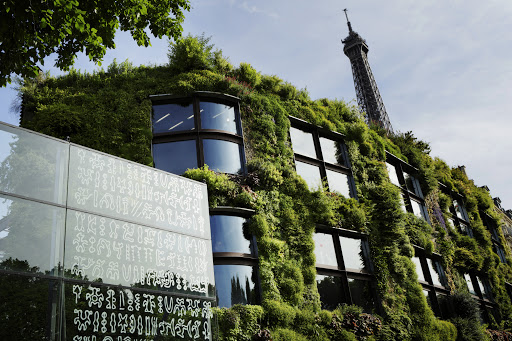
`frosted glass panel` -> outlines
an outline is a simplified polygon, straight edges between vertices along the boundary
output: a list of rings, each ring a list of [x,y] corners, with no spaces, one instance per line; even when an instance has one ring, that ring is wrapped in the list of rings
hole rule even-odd
[[[58,204],[64,204],[66,199],[66,190],[65,181],[67,174],[67,168],[69,144],[47,137],[17,128],[13,128],[5,125],[0,125],[0,190],[6,192]]]
[[[72,145],[70,155],[69,206],[76,209],[90,211],[120,219],[132,221],[144,225],[150,225],[167,230],[204,238],[210,239],[207,201],[202,199],[207,197],[206,186],[180,177],[124,160]]]
[[[73,278],[118,285],[144,287],[161,290],[199,295],[207,295],[209,286],[214,284],[212,254],[210,240],[201,239],[172,232],[134,224],[77,211],[69,210],[67,215],[66,252],[64,265],[66,274]]]

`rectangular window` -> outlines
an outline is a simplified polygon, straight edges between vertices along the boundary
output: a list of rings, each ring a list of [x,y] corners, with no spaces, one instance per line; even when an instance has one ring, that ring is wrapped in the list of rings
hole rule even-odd
[[[412,213],[418,217],[421,218],[430,223],[427,209],[425,205],[424,200],[419,181],[413,174],[417,174],[418,170],[390,153],[386,152],[387,159],[385,164],[387,169],[390,182],[400,188],[401,190],[402,209],[406,212]]]
[[[376,309],[376,293],[374,288],[371,262],[369,256],[369,249],[366,236],[352,231],[323,227],[319,227],[314,235],[316,263],[317,269],[317,287],[319,291],[323,309],[335,309],[340,303],[360,305],[365,312],[371,312]]]
[[[289,117],[292,126],[290,129],[290,137],[294,153],[297,174],[305,180],[310,190],[317,190],[326,184],[329,191],[338,193],[346,197],[356,197],[356,190],[348,159],[348,154],[345,146],[343,143],[343,135],[318,127],[293,117]]]

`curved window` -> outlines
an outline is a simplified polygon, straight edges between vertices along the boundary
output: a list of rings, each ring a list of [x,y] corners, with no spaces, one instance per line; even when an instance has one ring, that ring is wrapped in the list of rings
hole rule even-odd
[[[204,164],[208,165],[210,169],[219,172],[236,174],[242,172],[242,165],[240,148],[241,146],[235,143],[229,141],[209,139],[203,139]]]
[[[356,191],[348,159],[348,154],[345,146],[343,142],[343,135],[313,125],[293,117],[289,117],[292,126],[290,129],[290,137],[294,153],[297,174],[301,176],[306,182],[310,190],[316,190],[323,187],[322,179],[326,185],[329,191],[338,193],[346,197],[356,197]]]
[[[255,237],[247,233],[244,229],[245,224],[253,213],[252,210],[228,207],[218,207],[210,210],[210,222],[214,262],[215,282],[217,301],[219,307],[230,307],[235,304],[259,304],[259,284],[257,250]]]
[[[237,174],[245,174],[245,157],[240,117],[237,97],[215,93],[199,92],[185,98],[168,95],[150,96],[153,102],[153,155],[155,167],[176,174],[181,174],[190,168],[196,168],[208,165],[210,169],[219,172]]]
[[[186,140],[184,141],[179,141],[156,144],[153,145],[154,162],[155,168],[156,168],[175,174],[182,174],[188,169],[198,168],[197,157],[196,140]]]
[[[163,133],[193,130],[195,129],[193,104],[192,101],[183,101],[185,102],[157,105],[153,105],[153,133]]]
[[[220,130],[229,132],[234,134],[238,134],[237,127],[237,123],[235,109],[234,105],[225,104],[205,101],[206,102],[201,101],[200,106],[201,128],[204,129]]]
[[[235,304],[257,304],[256,282],[255,278],[256,276],[254,267],[245,265],[214,265],[215,278],[215,282],[217,293],[217,301],[218,307],[230,307]]]
[[[214,253],[221,252],[233,252],[253,255],[253,251],[252,238],[245,236],[243,232],[243,225],[247,219],[242,217],[222,215],[212,215],[210,218],[210,222],[212,238],[212,249]]]

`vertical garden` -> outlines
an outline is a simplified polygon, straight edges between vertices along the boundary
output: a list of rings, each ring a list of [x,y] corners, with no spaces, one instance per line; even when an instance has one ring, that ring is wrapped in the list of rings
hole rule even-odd
[[[244,235],[254,235],[258,250],[258,280],[261,290],[257,304],[217,309],[219,340],[484,340],[506,336],[512,317],[512,307],[506,284],[512,281],[512,260],[489,193],[469,179],[461,169],[451,168],[442,160],[430,155],[429,144],[416,139],[411,132],[389,135],[378,127],[368,127],[355,107],[342,101],[326,99],[311,100],[306,90],[299,90],[276,76],[262,75],[245,62],[234,68],[219,50],[215,51],[208,38],[188,36],[170,46],[168,65],[134,67],[129,62],[113,63],[107,69],[89,73],[74,71],[60,77],[45,75],[23,81],[19,91],[23,100],[20,126],[98,150],[147,165],[152,165],[152,95],[167,94],[187,96],[200,90],[238,96],[242,123],[247,173],[235,175],[215,172],[206,166],[185,171],[184,176],[207,183],[210,207],[234,207],[251,209],[254,213],[244,228]],[[376,301],[371,311],[355,305],[341,305],[332,309],[323,309],[318,287],[315,235],[320,226],[363,234],[368,242]],[[329,190],[328,184],[312,189],[296,171],[296,159],[290,135],[290,116],[322,129],[342,134],[355,186],[351,197]],[[386,163],[391,158],[406,165],[420,187],[428,220],[402,208],[402,189],[391,181]],[[420,253],[424,263],[436,258],[443,270],[447,294],[439,299],[438,306],[442,312],[434,312],[413,260]],[[490,297],[479,297],[468,284],[468,277],[482,284],[480,295],[485,291]],[[465,215],[457,222],[457,204],[463,206]],[[495,251],[495,243],[505,246],[501,258]]]

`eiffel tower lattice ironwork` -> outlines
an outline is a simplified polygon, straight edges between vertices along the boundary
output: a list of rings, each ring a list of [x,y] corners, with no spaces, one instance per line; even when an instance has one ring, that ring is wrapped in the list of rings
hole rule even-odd
[[[350,60],[352,69],[354,82],[358,104],[361,110],[367,113],[365,120],[368,125],[375,124],[381,126],[391,134],[393,131],[389,118],[379,91],[368,61],[367,54],[369,49],[365,41],[357,32],[353,31],[345,9],[345,14],[349,31],[348,37],[342,40],[344,47],[344,53]]]

